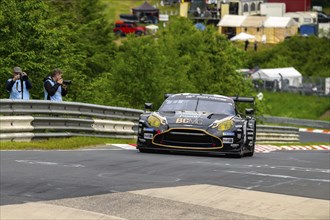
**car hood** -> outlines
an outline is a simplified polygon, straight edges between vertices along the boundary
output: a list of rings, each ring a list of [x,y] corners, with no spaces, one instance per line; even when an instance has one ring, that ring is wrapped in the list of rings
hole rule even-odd
[[[211,125],[211,124],[217,120],[223,120],[232,118],[233,116],[228,115],[224,114],[219,114],[203,112],[191,111],[176,111],[174,112],[157,112],[160,116],[166,118],[167,123],[170,128],[180,127],[184,127],[201,128],[205,129]]]
[[[146,28],[144,27],[139,26],[134,29],[141,31],[146,31]]]

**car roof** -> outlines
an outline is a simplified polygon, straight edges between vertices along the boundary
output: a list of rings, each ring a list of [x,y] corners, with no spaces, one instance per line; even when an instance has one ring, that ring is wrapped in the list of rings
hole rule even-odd
[[[180,93],[178,94],[172,94],[168,96],[168,99],[199,99],[212,100],[225,102],[234,103],[233,99],[229,97],[215,94],[207,94],[189,93]]]

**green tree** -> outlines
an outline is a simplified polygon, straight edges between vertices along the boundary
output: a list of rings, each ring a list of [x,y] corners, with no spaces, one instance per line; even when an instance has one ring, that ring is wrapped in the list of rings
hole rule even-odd
[[[13,66],[21,66],[29,75],[33,83],[33,88],[31,92],[32,98],[39,99],[43,97],[43,78],[49,73],[52,68],[59,67],[66,67],[67,64],[76,62],[75,56],[72,56],[73,47],[67,41],[70,31],[66,26],[56,27],[57,21],[52,16],[50,7],[45,1],[39,0],[28,0],[24,1],[14,0],[2,0],[0,7],[0,25],[1,29],[0,34],[0,70],[1,74],[0,81],[5,82],[11,75]],[[1,93],[2,99],[9,96],[5,93]]]
[[[172,19],[168,30],[164,30],[159,36],[158,42],[163,43],[163,47],[167,50],[177,51],[177,57],[174,63],[185,68],[184,71],[189,81],[193,86],[194,90],[193,92],[206,93],[212,93],[228,95],[241,94],[246,94],[250,92],[251,85],[247,82],[237,70],[243,67],[244,54],[230,43],[229,41],[222,36],[218,34],[214,28],[209,25],[205,31],[198,31],[189,19],[178,18],[173,20]],[[171,42],[169,47],[168,42]]]
[[[66,100],[93,102],[93,93],[90,89],[89,85],[94,79],[94,77],[102,74],[110,70],[110,63],[116,49],[112,41],[113,37],[110,26],[103,18],[102,7],[97,0],[64,1],[56,0],[58,1],[29,0],[24,1],[18,0],[2,0],[0,7],[0,72],[1,70],[0,81],[5,82],[11,75],[11,71],[14,66],[21,66],[29,75],[33,83],[32,98],[37,99],[43,99],[43,78],[49,74],[52,69],[59,68],[63,70],[65,78],[74,80]],[[9,97],[7,93],[1,93],[1,98]]]
[[[111,81],[99,80],[104,85],[100,87],[103,92],[105,103],[114,104],[129,107],[141,108],[143,103],[148,100],[154,101],[157,96],[159,96],[157,91],[164,91],[164,87],[162,74],[161,67],[162,58],[160,52],[157,48],[157,42],[151,37],[129,37],[120,48],[113,62],[112,75],[107,79]],[[113,99],[109,100],[109,93],[103,91],[109,91]]]
[[[82,102],[93,103],[96,98],[92,88],[95,82],[98,77],[102,78],[111,71],[111,61],[112,61],[116,51],[116,47],[113,42],[114,36],[112,33],[112,26],[106,21],[104,13],[104,6],[101,1],[97,0],[61,1],[60,0],[51,2],[54,9],[54,15],[59,17],[59,26],[66,26],[70,28],[71,32],[69,36],[69,41],[74,49],[73,57],[77,57],[77,60],[69,65],[70,69],[67,70],[69,74],[68,77],[73,80],[70,93],[71,99]]]
[[[111,74],[108,74],[105,81],[101,79],[95,84],[94,91],[98,90],[98,96],[104,93],[103,98],[98,101],[109,104],[118,104],[138,108],[142,108],[145,101],[152,101],[157,108],[162,102],[165,93],[191,92],[202,93],[212,93],[228,95],[251,95],[252,89],[251,82],[243,77],[237,70],[243,66],[243,53],[232,45],[228,40],[223,37],[218,35],[215,30],[209,27],[207,31],[202,32],[196,29],[190,20],[182,18],[174,18],[167,28],[159,31],[155,38],[148,36],[138,38],[133,36],[128,38],[119,49],[112,65]],[[105,87],[105,85],[110,85],[110,89]]]
[[[327,68],[330,64],[330,52],[329,54],[330,43],[329,39],[325,38],[309,37],[301,37],[297,36],[278,44],[271,48],[266,50],[260,51],[257,53],[249,53],[249,60],[248,64],[251,68],[257,66],[261,68],[272,68],[289,67],[291,66],[295,68],[299,71],[305,76],[311,76],[328,77],[329,73]]]

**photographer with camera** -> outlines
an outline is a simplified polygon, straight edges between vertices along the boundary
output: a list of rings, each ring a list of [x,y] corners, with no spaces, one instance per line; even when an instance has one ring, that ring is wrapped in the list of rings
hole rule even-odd
[[[6,89],[10,94],[9,99],[18,99],[29,100],[30,98],[29,88],[30,90],[32,87],[32,85],[28,78],[28,76],[25,72],[24,73],[20,67],[14,67],[13,72],[12,78],[8,79],[6,83]]]
[[[69,84],[70,83],[65,83],[65,80],[63,80],[62,75],[62,71],[59,69],[54,69],[51,74],[51,75],[45,78],[44,81],[44,88],[45,100],[58,101],[62,101],[62,97],[66,95],[67,93],[67,84]]]

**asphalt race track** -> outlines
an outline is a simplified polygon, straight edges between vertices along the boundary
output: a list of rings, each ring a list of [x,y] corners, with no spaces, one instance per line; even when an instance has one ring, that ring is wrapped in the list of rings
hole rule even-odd
[[[330,134],[328,133],[322,133],[304,132],[299,132],[300,140],[300,142],[304,143],[305,142],[325,142],[330,143]]]
[[[11,218],[36,219],[63,219],[67,218],[76,219],[330,219],[330,152],[326,150],[300,151],[274,151],[266,153],[256,153],[254,157],[247,157],[240,159],[223,157],[167,154],[146,154],[140,153],[132,147],[107,145],[96,148],[80,150],[56,151],[1,151],[0,201],[1,209],[1,219]]]

